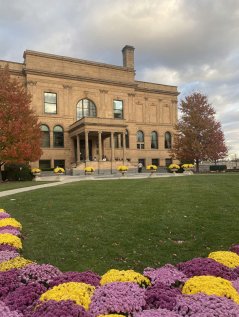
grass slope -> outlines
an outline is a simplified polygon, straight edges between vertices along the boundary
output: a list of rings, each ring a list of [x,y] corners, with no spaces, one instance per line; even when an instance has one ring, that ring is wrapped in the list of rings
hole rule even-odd
[[[227,249],[231,244],[239,242],[238,223],[239,200],[238,187],[239,180],[238,175],[197,175],[190,177],[174,177],[168,178],[108,181],[85,181],[15,195],[0,199],[0,207],[4,208],[22,223],[24,239],[24,256],[40,263],[50,263],[65,271],[74,270],[80,271],[91,269],[101,274],[110,268],[119,268],[123,269],[132,268],[139,271],[148,266],[157,267],[167,263],[176,263],[200,256],[207,256],[210,251]]]
[[[0,182],[0,192],[15,189],[22,188],[26,187],[35,186],[42,184],[44,184],[47,182],[43,182],[27,181],[22,181],[18,182]]]

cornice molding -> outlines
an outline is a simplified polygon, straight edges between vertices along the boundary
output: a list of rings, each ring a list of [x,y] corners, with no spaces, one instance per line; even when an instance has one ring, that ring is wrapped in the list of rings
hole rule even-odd
[[[180,92],[174,92],[165,90],[155,89],[146,88],[138,87],[137,81],[130,83],[118,81],[88,77],[83,76],[79,76],[61,73],[50,72],[38,70],[28,68],[24,68],[24,73],[27,75],[37,75],[47,77],[57,78],[71,80],[78,81],[82,81],[101,84],[106,84],[114,86],[118,86],[130,88],[133,88],[135,92],[143,92],[157,94],[161,94],[173,96],[178,96]]]
[[[137,85],[134,83],[127,83],[118,81],[114,81],[89,77],[72,75],[61,73],[50,72],[37,70],[33,69],[25,68],[24,71],[26,75],[37,75],[46,77],[50,77],[64,79],[72,80],[77,81],[83,81],[95,83],[104,84],[114,85],[132,88],[135,88]]]

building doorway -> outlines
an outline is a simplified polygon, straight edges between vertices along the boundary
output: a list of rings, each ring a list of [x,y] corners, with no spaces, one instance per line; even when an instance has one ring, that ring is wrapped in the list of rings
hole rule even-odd
[[[80,160],[83,161],[83,160],[85,161],[86,160],[85,145],[85,140],[80,140]],[[89,160],[92,161],[92,140],[90,140],[88,141],[89,155]]]

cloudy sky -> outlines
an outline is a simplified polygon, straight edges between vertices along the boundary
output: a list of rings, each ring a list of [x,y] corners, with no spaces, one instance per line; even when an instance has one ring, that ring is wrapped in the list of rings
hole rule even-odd
[[[121,50],[125,44],[135,46],[135,57],[136,79],[146,81],[176,85],[181,93],[180,98],[195,91],[199,91],[208,95],[210,103],[214,106],[217,113],[217,118],[221,123],[231,155],[239,157],[239,8],[239,0],[66,0],[0,0],[0,59],[19,62],[23,61],[23,50],[28,49],[118,65],[122,65],[122,55]]]

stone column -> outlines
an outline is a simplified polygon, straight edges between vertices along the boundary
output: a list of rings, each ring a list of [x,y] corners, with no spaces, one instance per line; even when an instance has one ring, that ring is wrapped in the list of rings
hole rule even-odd
[[[123,164],[125,164],[126,160],[126,133],[124,132],[122,136],[123,138]]]
[[[89,132],[87,131],[85,131],[85,161],[89,161],[89,147],[88,136]]]
[[[80,136],[81,135],[77,134],[77,164],[81,163],[80,162]]]
[[[98,134],[98,139],[99,153],[99,161],[103,160],[102,159],[102,132],[99,131]]]
[[[114,154],[115,156],[114,149],[114,132],[111,132],[111,161],[113,162],[115,159]]]
[[[120,132],[117,136],[118,140],[118,147],[121,148],[122,146],[121,147],[122,142],[121,141],[121,134]]]

